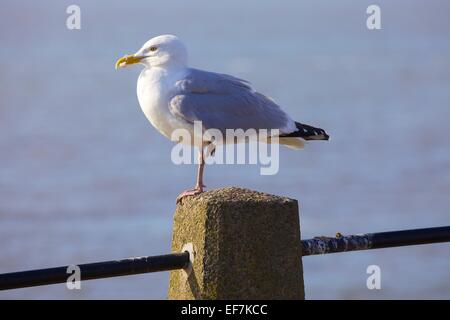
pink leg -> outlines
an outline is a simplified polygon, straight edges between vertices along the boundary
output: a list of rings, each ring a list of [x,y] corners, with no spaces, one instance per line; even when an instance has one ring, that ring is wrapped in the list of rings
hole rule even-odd
[[[197,180],[196,185],[194,189],[190,189],[183,192],[177,197],[176,201],[177,203],[181,203],[184,197],[197,195],[203,192],[204,191],[203,176],[205,162],[204,164],[204,158],[203,147],[201,147],[199,153],[199,164],[197,176]]]

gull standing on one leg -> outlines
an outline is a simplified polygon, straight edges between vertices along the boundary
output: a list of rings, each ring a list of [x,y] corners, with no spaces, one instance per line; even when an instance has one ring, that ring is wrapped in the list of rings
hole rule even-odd
[[[145,65],[137,81],[137,94],[140,106],[150,123],[162,134],[170,139],[174,130],[182,128],[188,130],[194,138],[194,121],[201,121],[203,130],[218,129],[224,134],[227,129],[241,129],[245,131],[249,129],[278,129],[280,133],[279,138],[279,143],[295,149],[303,147],[305,140],[328,140],[329,136],[323,129],[317,128],[294,121],[272,100],[253,90],[247,81],[228,75],[200,70],[188,67],[188,56],[186,46],[174,35],[162,35],[147,41],[137,53],[120,58],[116,64],[116,69],[138,63]],[[205,141],[201,137],[199,148],[199,165],[196,184],[195,188],[184,192],[178,196],[177,202],[186,196],[199,194],[203,192],[204,149],[209,147],[213,141]],[[181,141],[193,145],[195,138],[190,141]]]

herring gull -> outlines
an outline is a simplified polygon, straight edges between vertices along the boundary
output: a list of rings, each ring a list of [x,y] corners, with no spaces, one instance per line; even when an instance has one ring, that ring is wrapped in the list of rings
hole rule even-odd
[[[195,121],[201,121],[204,130],[217,129],[224,133],[226,129],[268,129],[279,129],[279,143],[295,149],[303,147],[305,140],[329,140],[328,134],[322,129],[296,122],[279,107],[273,100],[262,94],[253,90],[249,82],[226,74],[205,71],[188,67],[188,56],[186,46],[174,35],[161,35],[149,40],[134,55],[127,55],[119,59],[116,64],[116,69],[138,63],[144,66],[137,83],[137,94],[140,105],[145,115],[152,125],[162,134],[171,140],[173,130],[180,129],[185,129],[193,133]],[[203,192],[203,173],[206,148],[212,146],[212,141],[206,141],[202,138],[199,146],[199,162],[196,186],[192,189],[186,191],[178,196],[177,203],[185,196],[192,196]],[[194,140],[187,142],[194,145]]]

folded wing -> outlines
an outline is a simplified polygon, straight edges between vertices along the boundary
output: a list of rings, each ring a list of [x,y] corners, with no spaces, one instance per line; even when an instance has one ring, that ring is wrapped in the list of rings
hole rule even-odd
[[[186,77],[178,81],[170,102],[169,109],[172,114],[189,122],[200,121],[205,129],[215,128],[225,133],[225,129],[280,129],[280,133],[289,133],[296,130],[295,123],[275,102],[260,93],[253,91],[248,82],[228,75],[209,72],[194,69],[190,69]]]

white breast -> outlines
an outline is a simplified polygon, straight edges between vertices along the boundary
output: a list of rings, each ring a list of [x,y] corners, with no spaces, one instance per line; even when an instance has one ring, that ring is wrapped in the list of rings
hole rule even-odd
[[[176,72],[170,72],[161,68],[146,68],[141,73],[138,79],[137,86],[137,94],[140,106],[145,115],[152,125],[162,134],[171,140],[172,132],[176,129],[185,129],[191,132],[194,127],[189,123],[172,115],[169,110],[169,104],[173,90],[177,81],[181,79],[185,74],[185,70],[179,70]]]

